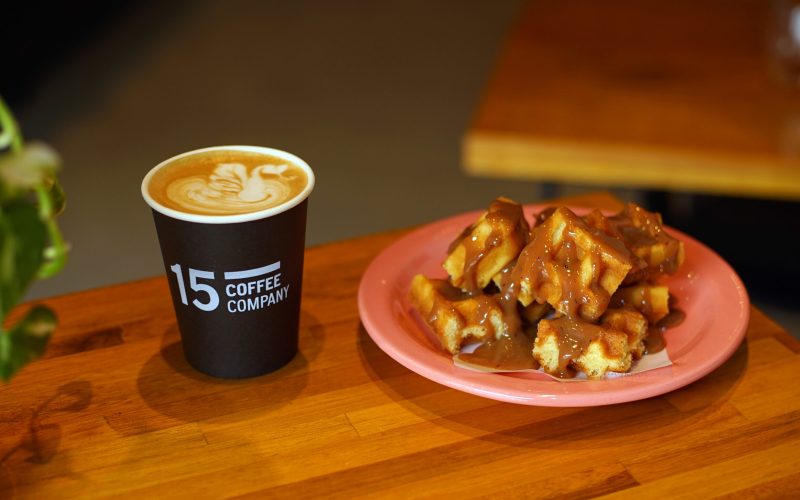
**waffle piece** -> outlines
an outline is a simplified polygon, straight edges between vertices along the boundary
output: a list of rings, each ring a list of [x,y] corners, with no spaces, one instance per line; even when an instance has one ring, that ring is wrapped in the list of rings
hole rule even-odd
[[[630,351],[633,359],[640,359],[644,354],[646,349],[645,340],[647,338],[649,325],[647,319],[638,311],[631,309],[615,309],[609,308],[601,318],[601,324],[611,329],[623,332],[627,335],[629,351]]]
[[[448,256],[443,265],[453,285],[465,291],[476,292],[485,288],[493,278],[517,258],[518,254],[527,242],[530,230],[522,212],[522,208],[517,202],[501,197],[493,201],[488,208],[475,223],[468,227],[451,245]]]
[[[683,243],[669,235],[663,228],[663,224],[660,214],[648,211],[633,203],[628,203],[623,211],[611,217],[606,217],[596,210],[583,217],[587,224],[622,242],[640,262],[635,264],[630,274],[625,280],[625,284],[641,281],[653,281],[666,274],[673,274],[684,261],[684,250]]]
[[[646,319],[649,323],[654,324],[666,316],[669,312],[669,290],[667,286],[659,285],[649,285],[645,284],[626,287],[620,287],[611,298],[610,307],[629,307],[634,309],[643,314]]]
[[[518,300],[525,306],[533,302],[548,303],[562,315],[572,318],[580,317],[588,321],[596,321],[605,310],[611,297],[632,267],[631,255],[618,241],[599,231],[592,231],[584,221],[567,208],[559,207],[543,222],[535,227],[531,234],[531,241],[523,250],[512,273],[511,287],[515,287]]]
[[[635,254],[626,244],[624,239],[611,219],[598,210],[595,209],[581,217],[594,232],[604,234],[612,238],[627,249],[630,255],[631,264],[631,268],[623,281],[625,283],[631,283],[643,277],[648,265],[645,261]]]
[[[608,371],[617,372],[626,372],[631,368],[632,358],[626,333],[616,330],[604,325],[595,325],[578,320],[561,317],[553,320],[544,319],[539,322],[537,334],[532,353],[535,359],[547,373],[562,378],[574,376],[576,370],[582,371],[591,379],[601,379]]]
[[[498,302],[491,296],[481,295],[472,297],[453,286],[446,280],[433,280],[421,275],[416,275],[412,281],[410,294],[413,304],[441,342],[443,348],[453,354],[459,353],[461,347],[467,343],[485,340],[493,337],[497,338],[508,333],[513,326],[509,325]]]

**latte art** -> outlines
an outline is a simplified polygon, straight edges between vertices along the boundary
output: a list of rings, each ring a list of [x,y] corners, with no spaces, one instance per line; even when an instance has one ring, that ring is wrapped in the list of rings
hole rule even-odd
[[[248,171],[244,164],[237,163],[222,163],[217,166],[210,176],[198,176],[176,179],[167,186],[167,197],[174,202],[191,211],[212,211],[216,213],[238,213],[264,209],[274,206],[286,200],[291,196],[290,179],[284,177],[289,165],[259,165]]]
[[[304,169],[280,157],[243,151],[212,151],[180,158],[164,165],[154,173],[149,183],[148,192],[157,203],[177,211],[201,215],[231,215],[255,212],[278,206],[298,196],[308,185],[308,177]]]

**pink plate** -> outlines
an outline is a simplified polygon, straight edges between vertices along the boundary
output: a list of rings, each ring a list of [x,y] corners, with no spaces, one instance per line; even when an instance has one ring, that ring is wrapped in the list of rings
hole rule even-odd
[[[408,297],[410,282],[415,274],[421,273],[429,277],[446,277],[441,265],[445,257],[448,244],[482,212],[474,211],[435,222],[415,230],[388,247],[371,262],[360,282],[358,302],[361,319],[369,335],[384,352],[409,369],[429,379],[458,390],[501,401],[538,406],[594,406],[638,400],[666,393],[698,380],[718,367],[731,356],[743,339],[749,320],[749,299],[741,280],[729,265],[713,251],[694,239],[669,227],[669,232],[685,243],[686,260],[678,273],[665,281],[678,300],[678,307],[685,312],[686,318],[680,325],[667,331],[665,337],[672,366],[606,380],[566,383],[555,381],[537,372],[500,374],[475,372],[454,366],[451,356],[443,350],[414,310]],[[526,215],[542,210],[541,206],[528,205],[524,207]],[[576,207],[576,214],[587,212]]]

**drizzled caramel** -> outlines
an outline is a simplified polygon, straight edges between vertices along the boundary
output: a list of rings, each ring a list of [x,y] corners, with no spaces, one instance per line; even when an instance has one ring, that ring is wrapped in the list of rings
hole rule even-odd
[[[649,212],[632,203],[628,203],[623,211],[618,214],[608,218],[603,228],[607,234],[623,243],[640,261],[637,271],[629,274],[626,283],[643,280],[651,281],[666,274],[672,274],[676,272],[683,260],[683,248],[679,240],[675,239],[664,231],[661,216],[656,213]]]
[[[470,325],[478,326],[487,333],[473,353],[460,353],[461,360],[499,370],[536,369],[537,363],[532,355],[536,324],[526,322],[522,306],[550,303],[555,309],[556,318],[548,320],[548,327],[556,331],[559,351],[558,369],[550,373],[559,377],[575,376],[574,362],[595,340],[603,353],[609,351],[602,341],[610,327],[596,323],[612,301],[612,294],[622,282],[635,274],[638,280],[673,272],[682,261],[682,248],[679,242],[662,231],[660,217],[633,205],[613,217],[606,217],[596,210],[582,219],[564,207],[546,209],[535,216],[535,227],[530,229],[523,215],[521,206],[510,200],[498,198],[475,224],[469,226],[449,245],[448,254],[464,252],[457,279],[450,276],[456,287],[446,280],[434,280],[436,289],[445,300],[432,309],[426,320],[433,325],[442,314],[453,314],[459,301],[470,301]],[[481,262],[511,237],[521,249],[494,271],[489,286],[482,286],[479,278]],[[663,331],[678,321],[682,313],[674,311],[650,327],[646,349],[650,354],[664,348]],[[641,293],[634,307],[650,319],[654,308],[647,293]],[[490,319],[499,313],[502,319],[502,329]],[[631,307],[623,301],[615,300],[614,307]],[[660,255],[651,255],[647,250],[657,246]],[[543,313],[542,309],[532,315],[537,323]],[[613,333],[618,340],[623,332]],[[490,229],[487,236],[486,223]]]
[[[558,312],[568,317],[581,317],[589,321],[596,320],[609,303],[611,293],[602,286],[602,279],[609,268],[608,262],[614,262],[624,269],[630,269],[630,252],[608,236],[599,232],[594,232],[578,217],[568,209],[562,207],[557,209],[533,229],[530,243],[523,249],[510,275],[508,289],[503,292],[517,300],[524,282],[530,289],[529,294],[539,302],[555,296],[557,302],[552,304]],[[591,238],[583,244],[594,245],[590,248],[579,248],[580,237]]]
[[[430,310],[425,318],[428,324],[433,324],[437,322],[439,318],[449,313],[456,311],[454,304],[459,301],[465,300],[472,295],[455,287],[446,280],[436,279],[438,280],[431,280],[435,291],[442,296],[445,300],[441,301],[434,301]]]
[[[499,300],[499,295],[474,295],[454,287],[446,280],[427,280],[436,295],[425,317],[427,324],[436,325],[441,318],[454,317],[463,318],[472,332],[481,331],[479,340],[472,335],[462,338],[462,341],[481,340],[483,344],[473,353],[463,353],[462,357],[469,358],[471,362],[492,368],[518,369],[535,368],[535,362],[529,354],[532,346],[532,336],[525,333],[520,322],[520,318],[516,311],[510,311],[503,309],[506,304]],[[494,315],[500,315],[499,326],[497,320]]]
[[[647,337],[645,339],[645,349],[647,354],[654,354],[663,350],[666,346],[666,342],[664,338],[664,333],[669,329],[679,325],[685,320],[685,313],[679,309],[672,309],[667,315],[649,328]]]
[[[466,362],[498,370],[513,370],[538,369],[538,364],[531,354],[533,346],[533,339],[525,334],[517,333],[509,333],[496,338],[491,338],[481,344],[471,353],[460,353],[459,358]]]
[[[557,331],[557,335],[559,350],[559,361],[557,371],[550,374],[562,378],[571,378],[575,376],[575,370],[569,365],[572,361],[577,359],[588,347],[594,341],[602,337],[604,331],[603,327],[566,317],[550,320],[549,326]]]
[[[528,243],[530,228],[524,217],[521,206],[513,201],[503,198],[498,198],[491,203],[485,216],[475,224],[467,227],[449,246],[448,253],[452,254],[459,246],[464,248],[463,268],[461,271],[460,288],[472,294],[482,294],[482,288],[478,281],[478,266],[489,253],[503,243],[504,238],[513,238],[517,240],[521,247]],[[490,233],[483,241],[474,234],[478,223],[487,223],[491,229]],[[506,233],[508,228],[513,228],[511,234]]]

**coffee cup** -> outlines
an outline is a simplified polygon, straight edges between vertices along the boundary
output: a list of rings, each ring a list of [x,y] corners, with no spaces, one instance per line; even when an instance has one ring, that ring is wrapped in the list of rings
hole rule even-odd
[[[142,182],[142,195],[152,211],[186,359],[198,371],[221,378],[245,378],[269,373],[287,364],[297,354],[307,207],[307,199],[314,186],[314,173],[305,161],[292,154],[271,148],[248,146],[220,146],[190,151],[167,159],[150,170]]]

